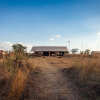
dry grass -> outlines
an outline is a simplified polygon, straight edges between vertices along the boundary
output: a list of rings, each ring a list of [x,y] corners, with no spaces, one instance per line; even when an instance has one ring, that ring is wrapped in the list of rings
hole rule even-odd
[[[97,83],[97,85],[100,81],[100,58],[95,59],[93,58],[82,58],[84,59],[80,59],[78,62],[74,62],[72,65],[73,70],[74,68],[73,72],[74,70],[78,72],[77,73],[79,80],[80,81],[88,83],[89,83],[93,84],[91,83]]]
[[[29,74],[31,70],[34,70],[34,68],[32,64],[30,59],[28,60],[24,59],[21,61],[21,65],[18,69],[11,82],[11,88],[7,99],[10,100],[20,100],[20,97],[21,99],[25,88],[25,87],[28,77]]]
[[[12,81],[11,85],[11,89],[9,94],[9,98],[11,98],[8,100],[12,100],[10,99],[15,100],[19,100],[22,95],[22,94],[24,90],[27,79],[29,71],[28,72],[28,69],[26,73],[22,71],[19,69],[14,78]]]
[[[75,83],[79,88],[81,91],[83,95],[83,97],[87,97],[84,99],[89,98],[86,100],[93,100],[98,98],[99,97],[100,87],[100,58],[95,58],[83,57],[79,57],[76,62],[76,60],[73,61],[71,68],[67,69],[67,73],[69,74],[69,78],[73,80],[74,83],[75,81]]]
[[[23,93],[27,79],[30,71],[33,70],[34,70],[34,66],[30,58],[29,60],[27,57],[19,57],[21,58],[16,60],[16,57],[15,56],[11,56],[7,58],[5,58],[0,60],[0,72],[4,73],[1,75],[0,73],[0,83],[2,83],[2,80],[7,82],[6,83],[5,85],[0,84],[0,87],[2,87],[3,85],[4,89],[2,89],[6,92],[6,96],[5,94],[4,100],[19,100]],[[8,88],[9,87],[8,91],[7,88],[5,91],[6,86],[5,88],[6,84],[10,85],[6,87]],[[2,98],[1,92],[0,94],[0,98]],[[9,84],[8,81],[5,81],[8,79],[9,80]],[[7,79],[6,77],[7,75]],[[3,80],[2,78],[3,76]]]
[[[68,57],[59,58],[53,57],[49,58],[50,57],[46,58],[48,63],[56,67],[58,67],[62,69],[65,68],[68,70],[70,78],[72,78],[72,80],[75,80],[76,84],[80,87],[81,87],[83,93],[90,91],[89,92],[90,96],[91,94],[90,92],[95,93],[97,93],[98,89],[100,89],[99,87],[100,81],[100,58],[88,57]],[[1,59],[0,62],[0,72],[4,73],[2,74],[0,74],[0,78],[4,76],[4,80],[10,80],[9,90],[8,97],[7,96],[6,100],[19,100],[23,93],[27,80],[28,76],[30,72],[31,71],[36,69],[38,65],[40,68],[42,63],[39,63],[39,60],[44,58],[41,57],[32,59],[30,58],[25,58],[27,57],[22,58],[16,62],[15,59],[15,57],[10,57],[6,59]],[[7,90],[6,92],[8,92]],[[93,89],[93,92],[92,91]],[[97,92],[94,92],[95,91]]]

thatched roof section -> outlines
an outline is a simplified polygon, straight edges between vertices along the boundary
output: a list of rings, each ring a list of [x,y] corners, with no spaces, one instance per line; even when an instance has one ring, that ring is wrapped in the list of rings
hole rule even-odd
[[[68,52],[68,51],[67,47],[63,46],[36,46],[31,48],[33,49],[31,51],[35,52],[38,51],[57,51]]]

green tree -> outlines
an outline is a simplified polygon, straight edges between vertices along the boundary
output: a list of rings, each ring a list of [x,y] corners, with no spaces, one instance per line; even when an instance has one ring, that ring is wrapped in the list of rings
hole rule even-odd
[[[24,55],[26,51],[26,47],[20,44],[15,44],[11,47],[13,47],[13,52],[14,50],[15,55],[19,56]]]

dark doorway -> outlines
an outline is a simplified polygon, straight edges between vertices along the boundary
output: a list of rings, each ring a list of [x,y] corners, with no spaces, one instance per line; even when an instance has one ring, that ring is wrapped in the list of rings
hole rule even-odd
[[[64,52],[59,52],[59,56],[64,56]]]
[[[49,56],[49,52],[43,52],[43,56]]]

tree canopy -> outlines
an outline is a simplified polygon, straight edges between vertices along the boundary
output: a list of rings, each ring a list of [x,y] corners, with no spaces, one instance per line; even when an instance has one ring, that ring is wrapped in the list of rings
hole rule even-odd
[[[13,51],[16,53],[20,54],[25,53],[26,47],[21,44],[15,44],[11,47],[13,47]]]

